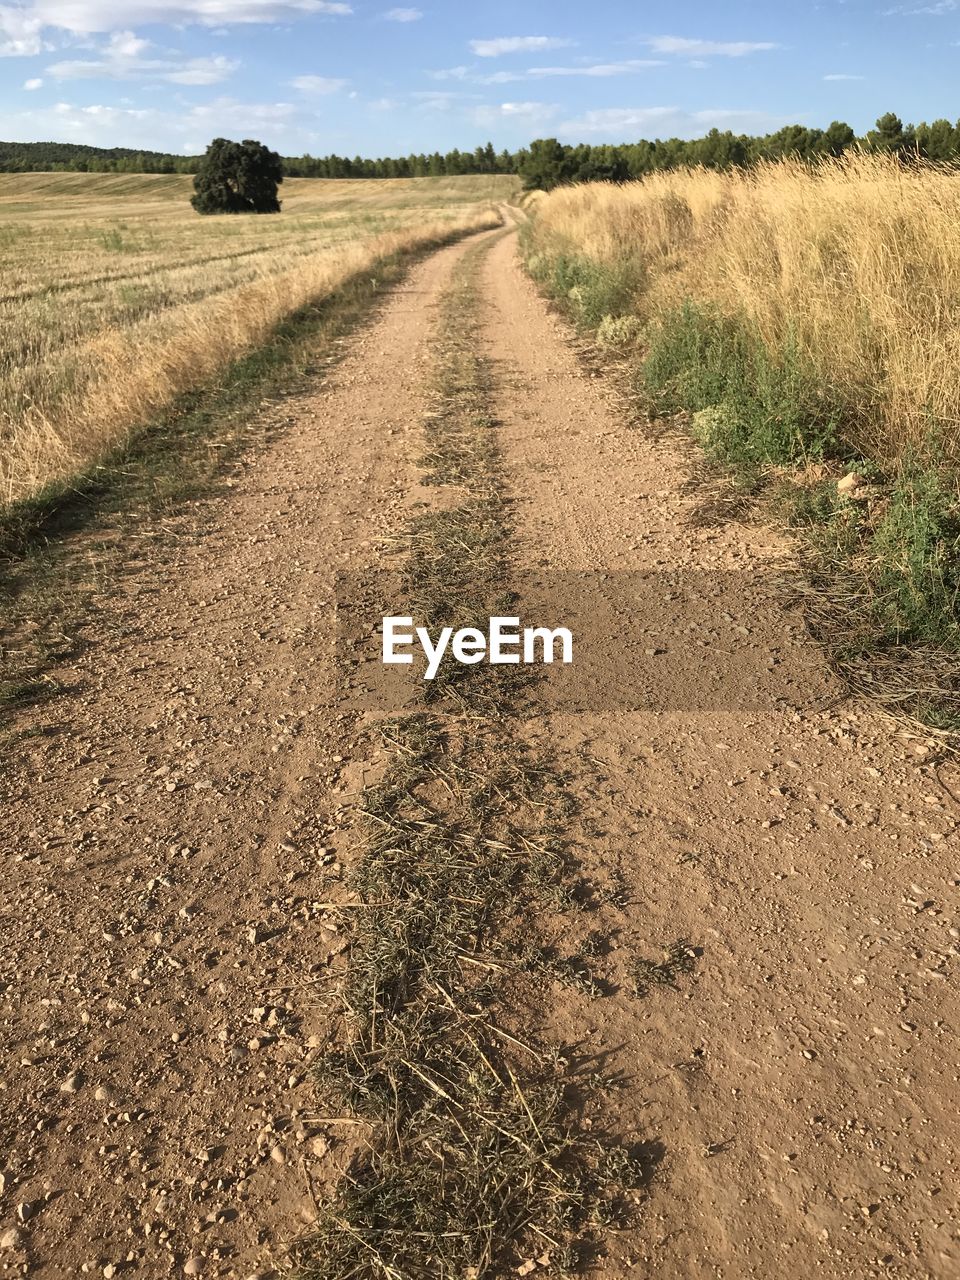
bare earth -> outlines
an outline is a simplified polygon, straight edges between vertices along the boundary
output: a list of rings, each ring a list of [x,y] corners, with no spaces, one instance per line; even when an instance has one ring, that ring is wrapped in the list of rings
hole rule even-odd
[[[567,331],[520,272],[510,236],[494,243],[483,268],[486,330],[521,572],[574,599],[576,576],[620,611],[628,657],[605,644],[574,711],[553,685],[529,734],[571,771],[580,800],[578,859],[601,904],[583,925],[610,940],[597,966],[606,994],[596,999],[557,987],[538,1014],[538,1031],[578,1047],[624,1085],[610,1095],[615,1130],[663,1150],[636,1228],[608,1237],[602,1277],[957,1276],[958,1057],[951,981],[958,942],[957,770],[841,694],[775,586],[790,548],[768,529],[697,523],[684,449],[628,425],[614,387],[585,368]],[[159,549],[133,540],[121,590],[104,599],[82,661],[57,673],[70,692],[28,715],[46,733],[25,739],[3,777],[2,1106],[0,1264],[8,1273],[250,1276],[283,1267],[284,1246],[312,1221],[315,1195],[349,1150],[335,1127],[318,1123],[316,1089],[305,1077],[324,1033],[324,976],[344,945],[325,910],[351,857],[350,807],[372,763],[358,744],[361,721],[334,672],[335,574],[370,568],[425,494],[417,480],[436,305],[464,245],[444,249],[414,269],[325,384],[262,408],[279,426],[273,443],[244,457],[224,489],[182,515]],[[626,974],[637,956],[657,961],[680,939],[696,952],[695,970],[638,998]],[[634,710],[615,691],[642,670],[659,711]],[[631,609],[623,573],[656,574]]]

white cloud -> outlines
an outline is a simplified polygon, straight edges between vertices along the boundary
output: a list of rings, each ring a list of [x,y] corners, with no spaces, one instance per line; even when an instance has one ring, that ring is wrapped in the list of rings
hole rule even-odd
[[[957,11],[960,0],[938,0],[938,2],[918,7],[912,7],[908,5],[899,6],[885,11],[884,16],[913,16],[926,15],[939,16]]]
[[[188,86],[201,86],[217,84],[227,79],[241,65],[239,61],[220,55],[209,57],[200,57],[191,59],[175,70],[160,73],[159,78],[166,82]]]
[[[630,59],[616,62],[576,66],[553,66],[531,67],[524,70],[510,71],[503,70],[488,74],[480,74],[473,67],[461,66],[428,72],[430,78],[441,81],[455,80],[485,85],[507,84],[525,81],[564,77],[608,78],[623,75],[633,74],[646,69],[669,65],[662,60],[654,59]]]
[[[153,25],[180,25],[199,24],[215,28],[235,24],[279,22],[312,15],[346,16],[353,12],[351,4],[331,0],[133,0],[120,6],[113,0],[28,0],[18,4],[0,4],[0,56],[33,56],[52,47],[42,34],[47,30],[58,30],[81,36],[89,36],[125,28]]]
[[[474,83],[488,85],[515,83],[527,80],[527,74],[523,72],[498,71],[498,72],[485,75],[472,75],[468,78]]]
[[[424,17],[423,11],[416,8],[394,8],[389,10],[384,14],[384,18],[389,21],[401,23],[409,23],[418,21]]]
[[[504,117],[545,118],[556,113],[556,107],[538,102],[507,102],[500,104],[499,110]]]
[[[266,125],[284,130],[287,122],[295,116],[298,108],[293,104],[284,102],[272,103],[242,103],[228,97],[221,97],[211,102],[193,105],[183,117],[188,124],[213,123],[218,129],[223,122],[239,133],[248,128],[258,128]]]
[[[303,93],[325,95],[335,93],[347,86],[349,81],[345,79],[332,78],[315,75],[304,75],[296,77],[290,82],[291,86]]]
[[[666,65],[663,60],[638,59],[576,67],[563,66],[557,67],[540,67],[527,69],[526,75],[531,78],[564,77],[574,77],[578,76],[603,78],[629,74],[650,68],[660,67]]]
[[[43,78],[32,78],[25,81],[23,85],[23,89],[31,91],[36,90],[42,87],[44,83]]]
[[[118,57],[126,57],[133,58],[144,52],[150,45],[149,41],[136,36],[131,30],[115,31],[110,37],[108,49]]]
[[[519,71],[510,72],[504,71],[488,74],[478,74],[475,69],[467,66],[456,67],[428,72],[430,78],[439,81],[446,81],[451,80],[486,85],[513,83],[523,81],[526,77],[526,73]]]
[[[448,80],[464,80],[470,77],[470,68],[462,65],[450,68],[427,72],[427,75],[431,78],[439,81]]]
[[[497,57],[506,54],[521,52],[537,52],[572,46],[576,42],[566,39],[544,36],[527,36],[523,37],[503,37],[491,39],[470,40],[470,48],[477,57]]]
[[[224,95],[209,103],[184,107],[169,99],[169,105],[143,108],[125,104],[83,106],[66,101],[50,106],[31,101],[29,110],[7,112],[4,123],[11,136],[23,141],[45,141],[51,138],[106,147],[119,146],[192,154],[200,153],[214,136],[259,138],[282,154],[296,155],[308,150],[315,154],[331,149],[329,124],[291,102],[242,102]]]
[[[469,110],[468,117],[475,127],[485,129],[504,128],[514,125],[525,131],[548,121],[558,114],[559,108],[553,104],[531,101],[507,102],[494,105],[478,105]]]
[[[866,78],[862,75],[839,73],[834,74],[828,74],[823,76],[823,80],[827,82],[862,81]]]
[[[652,37],[647,43],[657,53],[689,56],[694,58],[714,56],[741,57],[753,53],[779,49],[780,45],[770,42],[723,42],[667,36]]]
[[[579,118],[567,121],[558,127],[558,135],[576,140],[586,135],[601,135],[613,141],[624,141],[632,137],[699,136],[714,127],[735,132],[763,133],[776,130],[792,120],[759,111],[726,109],[712,109],[690,112],[677,107],[655,107],[597,109],[588,111]]]
[[[0,56],[35,56],[51,47],[42,37],[43,21],[25,8],[0,4]]]
[[[99,58],[66,60],[50,65],[45,72],[56,80],[99,79],[134,80],[144,83],[169,83],[187,86],[207,86],[223,82],[240,66],[239,61],[220,55],[185,59],[171,54],[163,57],[147,58],[140,56],[150,46],[150,42],[139,39],[126,31],[113,36]]]
[[[457,92],[430,91],[417,91],[410,95],[412,99],[427,108],[445,111],[450,111],[460,102],[475,100],[479,95]]]

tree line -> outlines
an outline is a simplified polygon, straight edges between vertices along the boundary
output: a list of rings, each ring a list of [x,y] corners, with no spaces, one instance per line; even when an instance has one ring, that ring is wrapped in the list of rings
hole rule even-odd
[[[484,174],[516,174],[521,153],[496,152],[491,142],[470,151],[452,150],[446,153],[417,154],[396,158],[345,157],[334,154],[318,158],[310,154],[282,158],[283,170],[286,177],[354,178],[384,178]],[[204,157],[123,148],[100,148],[78,144],[41,142],[35,143],[0,142],[0,172],[72,172],[197,174]]]
[[[875,128],[858,137],[848,124],[837,121],[822,129],[793,124],[764,136],[750,136],[714,129],[700,139],[641,140],[621,145],[564,144],[553,138],[539,139],[520,151],[496,151],[491,142],[471,150],[412,154],[398,159],[305,155],[282,158],[283,173],[288,177],[349,178],[383,178],[486,174],[520,174],[526,187],[549,189],[560,184],[604,180],[624,182],[661,170],[697,166],[718,169],[746,167],[761,161],[792,157],[810,161],[825,156],[839,156],[852,147],[947,163],[960,162],[960,124],[943,119],[907,125],[892,111],[878,118]],[[197,173],[203,157],[121,148],[99,148],[77,144],[41,143],[0,143],[0,171],[76,171],[130,173]]]
[[[714,129],[700,139],[643,140],[625,145],[564,145],[554,138],[536,140],[518,158],[518,170],[527,189],[549,189],[562,184],[596,181],[626,182],[657,171],[700,166],[712,169],[746,168],[761,161],[794,158],[811,162],[823,157],[838,157],[851,148],[947,163],[960,162],[960,124],[943,119],[908,126],[893,112],[880,116],[874,128],[859,138],[847,123],[834,121],[826,130],[793,124],[763,136],[740,135]]]

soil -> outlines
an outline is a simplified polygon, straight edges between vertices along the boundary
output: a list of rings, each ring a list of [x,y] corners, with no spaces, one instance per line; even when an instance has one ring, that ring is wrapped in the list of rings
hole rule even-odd
[[[959,1091],[952,977],[960,932],[956,846],[958,770],[933,747],[845,696],[783,597],[792,550],[775,529],[703,522],[687,446],[639,428],[523,274],[510,236],[494,239],[483,270],[485,333],[514,529],[513,567],[527,601],[579,620],[586,662],[551,673],[525,734],[564,767],[579,801],[575,852],[592,900],[567,948],[598,935],[598,997],[556,986],[532,1015],[539,1034],[569,1045],[620,1086],[609,1094],[607,1126],[656,1153],[656,1170],[636,1225],[609,1237],[594,1272],[605,1277],[947,1277],[960,1274],[956,1211]],[[98,599],[79,659],[54,673],[67,692],[17,717],[22,736],[2,778],[3,877],[0,1264],[9,1275],[269,1275],[316,1214],[316,1198],[355,1145],[324,1113],[308,1068],[324,1042],[327,990],[346,943],[324,904],[339,898],[351,854],[351,807],[374,762],[362,732],[366,718],[334,662],[338,577],[376,569],[426,493],[418,481],[436,305],[467,243],[443,249],[415,267],[327,377],[258,410],[277,430],[238,461],[222,488],[183,510],[160,539],[132,537],[119,588]],[[637,995],[637,959],[659,976]],[[665,957],[677,943],[690,963],[674,973]]]

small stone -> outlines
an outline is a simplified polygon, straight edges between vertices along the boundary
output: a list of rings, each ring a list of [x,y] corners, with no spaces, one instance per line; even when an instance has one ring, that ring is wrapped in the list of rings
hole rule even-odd
[[[34,1207],[32,1203],[28,1202],[22,1202],[17,1207],[16,1214],[18,1221],[25,1224],[34,1214]]]
[[[67,1094],[76,1094],[82,1086],[84,1081],[82,1073],[78,1071],[70,1073],[60,1086],[60,1092]]]
[[[856,472],[850,472],[837,482],[837,492],[842,494],[852,492],[864,483],[863,476]]]
[[[183,1269],[183,1273],[188,1276],[197,1276],[201,1275],[204,1267],[204,1259],[199,1256],[192,1256],[184,1264]]]
[[[270,1150],[270,1159],[276,1163],[282,1165],[286,1163],[286,1156],[282,1147],[278,1145],[273,1145]]]
[[[14,1250],[20,1248],[23,1242],[23,1237],[21,1232],[16,1228],[10,1228],[4,1232],[0,1238],[0,1249],[7,1250]]]
[[[810,1049],[803,1049],[803,1057],[808,1060],[815,1060],[817,1056],[816,1052]]]
[[[116,1265],[112,1263],[105,1264],[102,1269],[102,1273],[106,1280],[113,1280],[117,1273],[118,1269]]]

